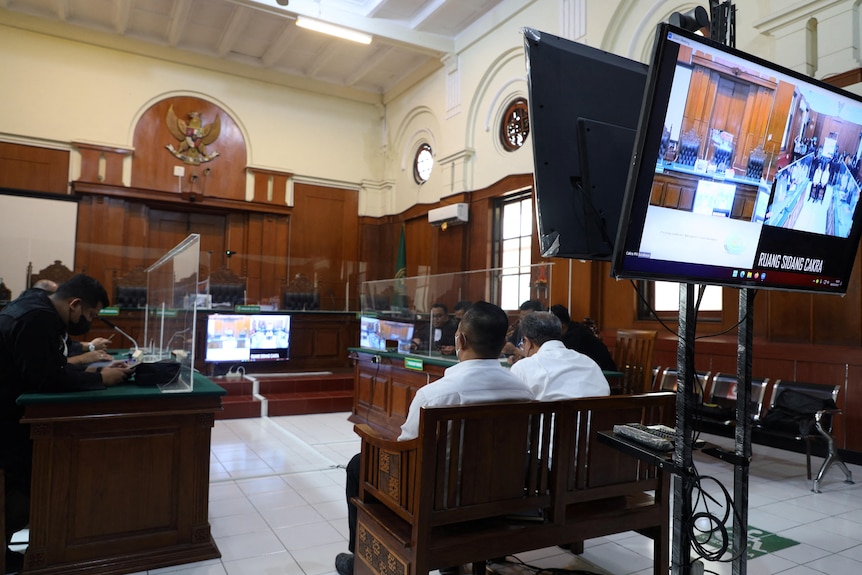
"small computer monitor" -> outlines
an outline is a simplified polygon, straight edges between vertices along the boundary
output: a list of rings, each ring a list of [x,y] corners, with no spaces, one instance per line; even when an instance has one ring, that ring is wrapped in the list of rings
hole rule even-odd
[[[862,231],[860,219],[860,154],[862,147],[862,97],[664,23],[658,28],[612,267],[615,277],[837,294],[846,294]]]
[[[413,337],[414,329],[413,323],[383,319],[373,316],[362,315],[360,319],[360,347],[383,351],[387,351],[387,342],[393,342],[398,352],[403,353],[409,353]]]
[[[207,331],[205,361],[209,363],[240,363],[264,361],[281,361],[288,360],[290,356],[290,330],[291,316],[287,314],[210,314],[207,318]]]

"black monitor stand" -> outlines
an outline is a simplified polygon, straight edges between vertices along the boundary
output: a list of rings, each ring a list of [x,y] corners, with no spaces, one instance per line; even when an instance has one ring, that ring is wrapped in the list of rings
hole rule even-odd
[[[677,439],[675,443],[674,467],[682,471],[673,477],[674,510],[671,561],[672,574],[689,575],[693,572],[691,553],[691,535],[686,523],[692,515],[692,490],[695,480],[692,463],[693,416],[697,400],[695,387],[694,346],[696,328],[695,313],[695,292],[693,284],[680,284],[679,335],[677,358],[678,379],[676,413],[676,425]],[[720,457],[734,465],[733,499],[736,511],[733,515],[732,575],[745,575],[747,571],[747,552],[749,463],[751,459],[751,371],[753,327],[753,308],[754,290],[744,287],[739,293],[739,311],[737,369],[738,386],[734,453]]]

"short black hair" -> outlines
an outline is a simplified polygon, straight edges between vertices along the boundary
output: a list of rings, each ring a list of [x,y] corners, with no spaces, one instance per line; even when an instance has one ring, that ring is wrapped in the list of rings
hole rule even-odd
[[[471,346],[480,357],[488,359],[498,358],[506,341],[506,336],[509,326],[509,320],[507,314],[498,306],[485,301],[478,301],[466,312],[459,325],[460,332],[465,335]]]
[[[571,318],[569,313],[566,307],[560,304],[556,304],[550,307],[550,312],[554,314],[563,324],[567,324],[571,322]]]
[[[519,310],[524,311],[528,310],[535,311],[544,311],[543,306],[539,300],[532,299],[534,300],[526,300],[520,305]]]
[[[472,307],[472,302],[468,300],[462,300],[458,301],[454,307],[454,311],[464,310],[465,312]]]
[[[59,285],[54,295],[58,300],[80,298],[86,306],[90,308],[103,307],[108,307],[110,303],[107,293],[105,289],[98,280],[84,274],[78,274]]]
[[[558,317],[549,312],[538,311],[528,315],[521,320],[519,327],[521,337],[528,338],[538,346],[542,346],[545,342],[553,340],[560,340],[562,336],[561,329],[561,323]]]
[[[445,304],[438,302],[433,304],[432,303],[431,309],[436,308],[442,308],[447,315],[448,313],[448,308]]]

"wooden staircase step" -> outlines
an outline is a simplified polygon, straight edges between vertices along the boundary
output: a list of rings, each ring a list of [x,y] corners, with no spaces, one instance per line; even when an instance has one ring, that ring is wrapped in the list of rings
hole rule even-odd
[[[314,413],[326,413],[351,411],[353,403],[353,394],[352,390],[341,390],[270,394],[265,396],[268,403],[268,416],[294,415]]]
[[[259,417],[261,416],[261,401],[257,398],[251,395],[226,395],[222,397],[222,406],[223,410],[220,412],[216,412],[215,419],[233,419]]]

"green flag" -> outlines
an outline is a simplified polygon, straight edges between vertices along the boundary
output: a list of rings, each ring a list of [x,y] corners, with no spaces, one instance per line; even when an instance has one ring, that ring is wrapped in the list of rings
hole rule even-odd
[[[394,289],[393,306],[403,308],[407,307],[406,280],[406,251],[405,228],[403,224],[402,225],[400,240],[396,261],[395,284]]]

